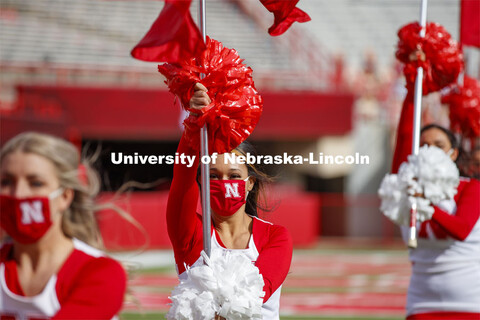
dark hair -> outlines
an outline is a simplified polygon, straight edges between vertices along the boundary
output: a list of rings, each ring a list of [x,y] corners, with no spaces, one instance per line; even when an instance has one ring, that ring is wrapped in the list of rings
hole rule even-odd
[[[252,189],[248,194],[246,202],[246,207],[245,209],[246,213],[252,216],[258,217],[258,209],[266,212],[271,211],[267,203],[266,190],[268,186],[272,181],[273,179],[265,173],[264,169],[258,164],[254,164],[246,163],[249,177],[254,178],[254,185]],[[253,145],[247,141],[245,141],[230,152],[239,155],[246,156],[247,153],[257,158],[257,152]],[[199,166],[197,173],[197,184],[200,186],[199,176],[201,171]]]
[[[248,163],[246,164],[249,176],[255,178],[254,185],[252,189],[247,196],[246,207],[245,211],[250,215],[258,217],[258,209],[265,211],[270,211],[267,205],[266,192],[267,185],[272,182],[272,178],[266,174],[263,168],[258,164],[252,164]],[[237,147],[231,152],[234,153],[245,156],[248,154],[252,155],[257,159],[257,152],[253,145],[247,141],[244,141]]]
[[[459,144],[454,134],[449,130],[439,125],[435,124],[431,124],[424,126],[421,130],[421,134],[422,134],[426,131],[430,130],[431,129],[437,129],[443,132],[447,137],[451,144],[451,148],[454,149],[459,149]]]

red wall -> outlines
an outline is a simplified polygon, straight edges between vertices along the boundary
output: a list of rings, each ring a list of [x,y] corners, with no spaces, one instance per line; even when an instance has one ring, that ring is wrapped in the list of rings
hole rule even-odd
[[[126,195],[120,200],[115,202],[131,214],[131,215],[143,228],[142,232],[111,209],[107,210],[98,213],[99,225],[106,247],[112,250],[171,248],[166,227],[166,207],[168,192],[134,192],[128,196]],[[274,211],[260,216],[264,219],[285,226],[291,232],[294,246],[299,247],[314,245],[318,238],[320,207],[320,199],[318,195],[297,191],[277,189],[273,192],[281,201],[277,203]],[[104,194],[102,197],[103,201],[111,201],[112,194]]]
[[[80,136],[89,139],[132,140],[174,140],[180,136],[180,108],[174,105],[174,96],[167,91],[155,89],[63,87],[53,86],[25,86],[17,87],[18,93],[17,109],[7,114],[2,113],[2,125],[0,131],[3,141],[23,131],[30,130],[40,130],[48,124],[66,126],[69,130],[74,129]],[[353,96],[348,94],[335,94],[315,92],[271,92],[265,91],[261,93],[264,100],[264,110],[261,118],[252,135],[253,139],[309,139],[324,135],[339,135],[348,133],[352,127],[352,116]],[[58,132],[69,131],[64,128]]]

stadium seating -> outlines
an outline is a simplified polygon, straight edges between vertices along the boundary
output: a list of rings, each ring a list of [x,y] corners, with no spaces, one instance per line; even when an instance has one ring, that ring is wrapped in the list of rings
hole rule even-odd
[[[397,30],[404,24],[417,19],[419,15],[419,2],[412,0],[366,1],[329,0],[301,1],[299,6],[311,15],[313,21],[300,25],[296,24],[284,37],[270,38],[265,29],[273,19],[257,0],[226,1],[208,0],[207,31],[209,35],[238,50],[247,63],[259,74],[270,73],[289,78],[294,73],[301,73],[308,79],[310,70],[319,71],[312,65],[312,61],[328,62],[331,55],[337,52],[344,52],[348,67],[360,68],[365,51],[369,49],[375,52],[381,67],[390,66],[393,56]],[[1,2],[0,29],[0,63],[5,64],[37,64],[48,63],[95,69],[131,68],[141,71],[151,68],[151,64],[141,62],[131,58],[128,53],[145,33],[162,8],[162,1],[117,1],[5,0]],[[429,2],[428,18],[445,26],[455,38],[458,34],[459,0],[439,0]],[[305,59],[304,51],[312,50],[311,55],[318,55],[321,59]],[[256,17],[242,9],[246,3],[253,7]],[[297,44],[292,46],[288,33],[294,34]],[[196,19],[197,4],[195,0],[191,11]],[[262,26],[257,25],[259,16],[265,20]],[[301,83],[308,88],[308,80]],[[317,44],[312,47],[311,38]]]

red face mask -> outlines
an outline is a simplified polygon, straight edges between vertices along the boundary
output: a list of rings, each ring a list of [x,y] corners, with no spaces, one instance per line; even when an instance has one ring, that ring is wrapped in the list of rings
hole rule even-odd
[[[232,215],[239,210],[242,205],[246,203],[246,195],[245,180],[210,180],[210,195],[211,207],[214,212],[219,215],[227,217]]]
[[[4,195],[0,195],[0,206],[2,213],[0,216],[0,226],[16,241],[23,244],[30,244],[39,240],[48,230],[52,226],[49,201],[59,195],[64,190],[58,189],[49,196],[45,197],[18,198]]]

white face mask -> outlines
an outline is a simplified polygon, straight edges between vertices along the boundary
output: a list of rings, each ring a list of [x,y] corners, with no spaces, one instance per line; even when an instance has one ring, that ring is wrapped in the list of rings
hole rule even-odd
[[[449,157],[454,153],[454,149],[453,148],[448,151],[446,153]]]

